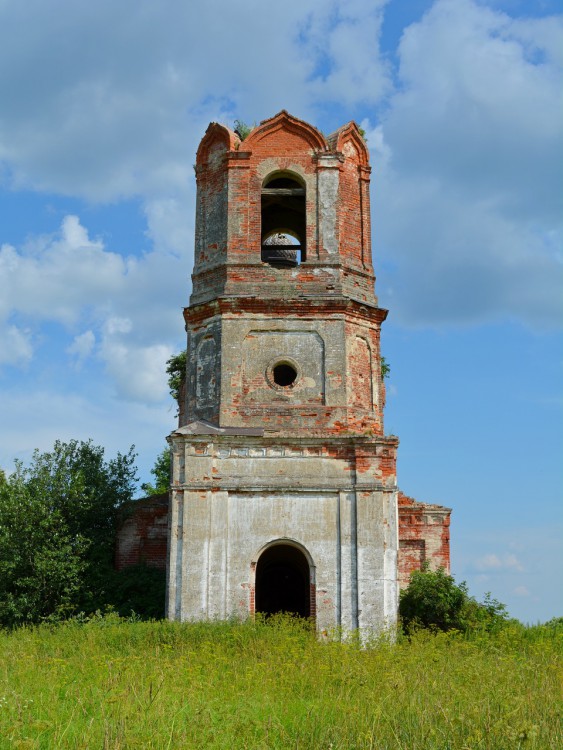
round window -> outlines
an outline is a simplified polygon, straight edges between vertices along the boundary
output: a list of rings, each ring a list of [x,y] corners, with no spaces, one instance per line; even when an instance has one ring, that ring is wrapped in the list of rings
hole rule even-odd
[[[301,371],[299,365],[292,359],[288,357],[278,357],[270,362],[266,370],[266,379],[270,387],[278,390],[291,391],[298,382],[301,376]]]
[[[274,366],[272,370],[273,379],[276,385],[283,387],[291,386],[295,381],[297,377],[297,371],[292,365],[285,363],[281,363]]]

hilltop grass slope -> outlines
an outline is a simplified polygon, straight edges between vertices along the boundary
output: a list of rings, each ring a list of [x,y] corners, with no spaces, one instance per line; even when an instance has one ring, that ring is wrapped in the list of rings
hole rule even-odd
[[[493,634],[417,633],[394,644],[380,640],[362,649],[356,641],[318,640],[307,624],[281,618],[278,622],[183,624],[165,622],[129,622],[112,615],[87,620],[0,632],[0,748],[206,748],[293,748],[301,750],[374,750],[563,748],[560,724],[561,625],[526,627],[512,622]]]

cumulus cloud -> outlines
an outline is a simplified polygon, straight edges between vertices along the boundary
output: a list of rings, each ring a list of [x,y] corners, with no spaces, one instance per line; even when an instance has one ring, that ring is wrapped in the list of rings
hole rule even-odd
[[[123,341],[113,338],[106,338],[101,347],[101,355],[105,362],[108,373],[111,377],[116,388],[117,395],[121,398],[145,403],[162,402],[168,392],[166,382],[167,377],[165,373],[167,359],[174,353],[172,347],[161,344],[142,346],[131,345],[127,340]]]
[[[62,0],[48,4],[33,0],[27,3],[5,3],[0,10],[0,98],[7,103],[0,119],[0,169],[6,185],[77,195],[100,202],[138,195],[144,206],[148,234],[157,249],[183,255],[188,269],[192,244],[194,196],[192,162],[198,141],[210,120],[258,120],[284,108],[321,126],[328,109],[348,117],[371,113],[365,121],[374,162],[376,254],[393,268],[378,291],[385,304],[393,292],[394,313],[407,324],[460,323],[516,318],[538,326],[558,323],[562,313],[561,212],[557,166],[563,149],[559,117],[561,106],[562,18],[516,19],[471,0],[437,0],[419,22],[406,27],[399,44],[396,70],[379,50],[386,0],[289,0],[282,4],[208,2],[101,0],[93,6]]]
[[[0,331],[2,338],[2,345],[0,348],[0,364],[21,365],[27,363],[31,360],[33,353],[33,348],[29,331],[18,327],[14,325],[6,325],[3,330],[0,326]]]
[[[536,622],[546,620],[562,611],[563,603],[562,591],[558,577],[561,566],[561,524],[557,522],[556,502],[551,504],[547,500],[542,506],[544,519],[548,519],[544,525],[534,525],[538,515],[524,509],[525,502],[520,501],[520,510],[510,518],[503,514],[501,522],[492,518],[488,524],[478,524],[470,531],[457,521],[457,541],[452,546],[455,576],[467,581],[470,593],[481,600],[489,590],[495,597],[506,604],[511,615],[529,622]]]
[[[76,216],[66,216],[59,231],[53,236],[36,238],[25,245],[19,250],[7,244],[0,248],[0,314],[5,316],[15,311],[37,318],[44,318],[70,324],[76,321],[79,311],[89,304],[100,305],[118,295],[122,288],[127,271],[127,261],[120,255],[106,251],[101,240],[91,240]]]
[[[343,101],[349,106],[376,101],[386,89],[389,76],[377,46],[383,1],[293,0],[269,5],[253,0],[242,3],[171,0],[155,3],[146,0],[100,1],[90,7],[68,0],[55,0],[48,6],[37,0],[25,4],[4,3],[0,17],[0,98],[11,105],[5,108],[0,125],[0,159],[6,162],[13,185],[81,195],[101,201],[133,195],[168,197],[184,187],[191,178],[191,166],[197,142],[210,120],[269,116],[284,107],[309,117],[317,105]]]
[[[345,3],[333,3],[334,10],[332,14],[320,13],[313,14],[306,30],[301,37],[313,59],[317,61],[318,73],[309,80],[309,95],[316,101],[337,102],[345,107],[355,108],[360,103],[373,105],[378,103],[392,90],[392,72],[389,63],[381,57],[379,43],[387,0],[367,3],[363,0],[349,0]]]
[[[22,389],[15,387],[0,389],[0,413],[2,417],[2,429],[0,433],[0,467],[8,472],[12,470],[14,457],[29,463],[34,449],[49,450],[57,439],[67,441],[72,439],[87,440],[91,438],[95,444],[104,445],[109,457],[120,451],[126,451],[133,442],[139,455],[137,462],[142,479],[150,479],[149,473],[157,454],[164,446],[164,436],[169,433],[174,424],[174,408],[164,408],[158,403],[141,403],[118,399],[108,392],[99,392],[95,403],[87,390],[83,393],[75,389],[63,393],[57,388],[37,387],[37,380],[25,384],[35,386]]]
[[[79,366],[87,357],[95,355],[103,364],[121,398],[151,402],[160,401],[167,396],[165,362],[183,338],[180,308],[186,294],[185,269],[177,255],[164,251],[155,251],[139,257],[123,256],[107,250],[100,239],[91,239],[77,216],[66,216],[58,233],[33,239],[20,249],[7,245],[0,248],[0,335],[3,341],[0,360],[6,364],[25,364],[33,357],[33,338],[40,340],[42,327],[46,322],[58,323],[71,339],[64,350]]]
[[[379,126],[370,128],[368,135],[375,165],[375,208],[376,246],[379,256],[397,266],[393,289],[380,288],[383,297],[394,291],[394,311],[408,324],[476,322],[494,319],[521,319],[533,325],[558,325],[563,318],[563,268],[561,252],[562,220],[557,157],[563,155],[563,134],[560,127],[561,95],[561,54],[555,40],[563,41],[563,25],[560,18],[516,20],[468,0],[438,0],[420,21],[405,30],[399,48],[398,87]]]
[[[186,256],[191,257],[191,251],[193,244],[194,223],[193,218],[195,199],[194,190],[187,189],[179,192],[174,196],[151,198],[145,202],[145,214],[147,221],[147,233],[157,248],[180,254],[187,260]],[[191,177],[190,189],[195,181]]]

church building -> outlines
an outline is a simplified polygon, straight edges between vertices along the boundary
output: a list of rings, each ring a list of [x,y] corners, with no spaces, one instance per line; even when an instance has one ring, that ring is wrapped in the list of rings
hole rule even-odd
[[[179,428],[171,434],[172,462],[167,614],[172,619],[205,619],[284,611],[315,617],[318,628],[382,628],[395,625],[397,610],[397,488],[395,468],[398,439],[384,434],[384,387],[381,372],[380,327],[388,312],[378,307],[372,268],[368,149],[356,125],[351,122],[326,139],[316,128],[283,112],[254,128],[245,140],[223,125],[211,123],[198,149],[196,165],[197,189],[195,260],[192,295],[184,316],[188,335],[185,409]]]
[[[195,257],[191,302],[184,312],[187,334],[187,371],[179,424],[169,437],[172,457],[171,491],[157,512],[161,524],[167,516],[167,617],[178,620],[225,619],[286,611],[313,618],[319,631],[335,628],[381,631],[396,624],[399,586],[427,559],[434,565],[449,566],[449,509],[421,504],[399,493],[396,474],[397,437],[384,434],[385,389],[380,348],[380,328],[387,315],[375,296],[371,246],[369,153],[361,132],[353,121],[328,136],[284,111],[251,130],[245,139],[225,126],[212,122],[200,144],[195,167],[197,183]],[[147,548],[142,555],[142,508],[120,534],[117,567],[151,558]]]

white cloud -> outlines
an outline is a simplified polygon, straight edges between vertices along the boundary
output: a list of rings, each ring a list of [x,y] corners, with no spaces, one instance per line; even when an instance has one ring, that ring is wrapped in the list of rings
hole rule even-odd
[[[23,330],[13,325],[6,325],[3,330],[0,327],[0,332],[2,339],[2,346],[0,346],[0,364],[20,365],[28,363],[32,359],[33,350],[29,331]]]
[[[514,501],[520,509],[511,522],[504,515],[500,524],[493,518],[489,518],[489,523],[475,527],[470,532],[457,520],[453,529],[455,539],[452,544],[453,568],[456,579],[467,581],[470,593],[481,602],[487,591],[507,605],[510,615],[528,622],[544,621],[563,612],[562,590],[558,577],[561,566],[561,529],[554,514],[549,512],[549,502],[538,505],[542,510],[541,518],[549,519],[545,525],[534,525],[539,515],[527,511],[515,496]],[[472,524],[467,516],[466,523]]]
[[[109,317],[104,324],[104,330],[105,334],[111,337],[117,334],[127,334],[131,332],[132,328],[132,324],[131,320],[127,318]]]
[[[379,45],[386,0],[289,0],[282,4],[205,2],[101,0],[93,6],[62,0],[48,4],[33,0],[25,4],[7,3],[0,12],[0,98],[6,103],[0,122],[0,162],[9,183],[105,201],[136,195],[143,201],[148,234],[158,249],[173,254],[192,252],[194,193],[192,165],[198,141],[210,120],[261,119],[284,107],[322,127],[321,114],[331,107],[354,114],[371,107],[369,142],[374,158],[376,258],[392,261],[396,270],[379,290],[383,302],[394,292],[394,311],[403,322],[423,324],[517,318],[536,325],[558,324],[562,314],[561,215],[557,155],[563,151],[559,114],[561,108],[562,18],[515,19],[470,0],[437,0],[419,22],[406,27],[400,43],[396,79]],[[127,289],[135,287],[136,265],[129,261]],[[68,244],[74,247],[81,241],[69,229]],[[96,241],[89,240],[88,251],[94,257]],[[168,271],[175,263],[169,257],[163,267]],[[63,303],[74,292],[64,289]]]
[[[173,253],[154,251],[138,258],[122,256],[107,250],[101,240],[91,240],[86,229],[76,216],[68,216],[63,220],[60,232],[50,236],[35,238],[19,250],[7,244],[0,249],[0,334],[4,343],[0,355],[0,362],[7,364],[24,364],[32,359],[34,337],[40,344],[42,326],[47,322],[59,323],[73,337],[63,350],[80,364],[94,352],[101,359],[119,395],[124,398],[152,402],[161,401],[167,397],[165,362],[183,339],[181,305],[187,295],[184,262]],[[11,321],[18,319],[18,327]],[[77,327],[83,330],[74,334]]]
[[[311,81],[311,93],[316,99],[327,102],[337,100],[342,106],[354,107],[360,102],[366,104],[377,104],[392,88],[391,67],[380,57],[379,44],[386,0],[368,3],[361,0],[334,5],[335,14],[317,18],[317,23],[312,25],[304,39],[311,42],[319,57],[324,58],[326,70]]]
[[[94,348],[96,339],[93,331],[89,330],[74,337],[72,344],[67,348],[66,352],[77,357],[78,362],[81,362],[91,354]]]
[[[55,0],[47,6],[38,0],[31,0],[24,6],[14,3],[3,6],[0,22],[0,99],[8,103],[0,123],[0,158],[8,165],[14,184],[107,200],[133,195],[167,199],[192,179],[191,166],[197,143],[210,120],[270,116],[284,107],[306,117],[316,105],[345,101],[348,105],[377,100],[388,86],[388,73],[378,51],[382,1],[289,0],[279,5],[247,0],[243,3],[165,0],[157,4],[147,0],[99,1],[91,8],[69,0]]]
[[[478,571],[486,572],[487,571],[497,571],[506,570],[523,571],[524,569],[517,557],[513,554],[505,554],[501,556],[491,553],[490,553],[478,558],[475,562],[475,566]]]
[[[121,292],[127,271],[127,262],[118,254],[106,251],[101,240],[91,240],[76,216],[66,216],[62,224],[60,233],[53,236],[36,238],[18,251],[10,245],[0,247],[0,315],[6,317],[15,311],[32,317],[53,320],[69,325],[75,323],[80,310],[89,305],[102,305]]]
[[[2,429],[0,433],[0,467],[8,472],[12,470],[14,458],[18,458],[26,463],[30,461],[34,448],[42,451],[51,450],[55,440],[93,440],[95,444],[104,446],[108,456],[113,456],[117,451],[126,452],[133,442],[139,455],[137,462],[143,481],[150,478],[150,470],[157,455],[164,447],[165,437],[174,427],[174,410],[172,406],[159,404],[142,404],[116,399],[106,391],[99,391],[95,403],[86,390],[83,394],[77,387],[62,393],[57,389],[37,387],[33,388],[17,386],[0,390],[0,413],[2,417]]]
[[[477,560],[476,565],[477,569],[482,570],[498,569],[502,567],[502,564],[500,560],[497,556],[492,554],[489,554]]]
[[[135,346],[128,340],[121,340],[110,337],[104,340],[101,346],[101,356],[116,388],[117,396],[127,400],[138,401],[144,403],[162,402],[168,394],[166,372],[166,361],[174,352],[171,347],[161,344],[157,344],[146,346]]]
[[[147,221],[147,232],[156,247],[160,249],[182,254],[185,259],[187,254],[191,260],[194,241],[194,227],[195,197],[193,187],[196,179],[191,175],[189,185],[192,189],[181,192],[177,192],[175,197],[168,197],[156,198],[146,201],[145,208],[145,213]],[[188,270],[186,261],[186,275]]]
[[[431,174],[463,187],[464,196],[481,198],[485,189],[487,196],[496,197],[499,207],[512,216],[532,207],[534,216],[540,207],[549,215],[559,218],[557,193],[558,169],[552,157],[563,145],[559,117],[563,96],[561,89],[561,68],[543,31],[548,26],[563,39],[563,22],[554,18],[540,26],[536,22],[514,21],[504,14],[492,11],[470,0],[438,0],[422,20],[405,31],[399,48],[401,89],[394,99],[387,129],[388,140],[401,144],[401,151],[394,157],[397,163],[415,173]],[[416,111],[416,121],[410,118]]]
[[[555,38],[563,39],[562,19],[515,20],[468,0],[438,0],[420,22],[405,29],[399,49],[399,87],[380,126],[367,133],[375,164],[375,201],[376,253],[398,266],[394,287],[394,310],[405,322],[423,324],[517,318],[535,325],[559,325],[563,317],[563,268],[561,252],[562,229],[558,165],[563,148],[560,114],[562,101],[561,68]],[[379,290],[384,298],[388,291],[383,287]]]

